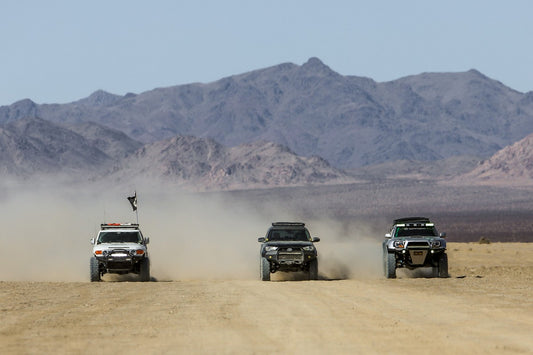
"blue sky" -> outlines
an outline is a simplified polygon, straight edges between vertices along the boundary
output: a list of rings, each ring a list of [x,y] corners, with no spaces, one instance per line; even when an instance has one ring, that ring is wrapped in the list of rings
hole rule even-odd
[[[0,4],[0,107],[28,97],[38,103],[65,103],[85,97],[99,89],[122,95],[131,92],[138,93],[160,87],[197,82],[210,82],[228,76],[287,62],[302,64],[310,57],[317,57],[340,74],[368,77],[380,82],[425,72],[461,72],[474,68],[516,90],[526,92],[533,90],[533,20],[533,1],[523,0],[496,1],[492,0],[403,1],[393,0],[352,1],[336,0],[327,1],[303,0],[146,1],[4,0]]]

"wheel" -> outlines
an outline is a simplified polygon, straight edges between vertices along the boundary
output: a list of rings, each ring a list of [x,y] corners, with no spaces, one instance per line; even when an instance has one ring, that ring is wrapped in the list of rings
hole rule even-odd
[[[266,258],[262,257],[261,256],[260,265],[260,272],[261,280],[264,281],[270,281],[270,264],[268,260]]]
[[[145,282],[151,281],[150,280],[150,262],[148,258],[144,258],[140,263],[140,281]]]
[[[387,252],[387,253],[384,257],[384,268],[386,278],[396,278],[396,257],[394,253],[391,253]]]
[[[316,258],[310,262],[309,265],[309,280],[317,280],[318,278],[318,261]]]
[[[448,272],[448,258],[446,253],[442,253],[438,261],[438,277],[442,278],[446,278],[449,277]]]
[[[90,260],[90,281],[92,282],[101,281],[101,278],[99,269],[99,265],[98,261],[95,257],[91,257]]]

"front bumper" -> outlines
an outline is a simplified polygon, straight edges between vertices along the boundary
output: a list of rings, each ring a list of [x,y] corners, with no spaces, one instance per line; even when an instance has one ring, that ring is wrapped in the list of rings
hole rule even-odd
[[[308,270],[309,262],[317,258],[316,250],[308,251],[301,249],[294,249],[290,250],[284,249],[280,249],[275,251],[265,251],[263,255],[270,263],[271,267],[271,272],[282,271],[297,271]]]
[[[111,273],[120,273],[134,271],[138,263],[146,257],[144,256],[118,255],[111,255],[107,256],[97,256],[96,258],[99,262],[103,269]]]
[[[418,248],[407,248],[403,249],[395,249],[397,263],[397,267],[405,267],[409,268],[437,266],[438,260],[441,254],[445,253],[446,249],[442,248],[438,249]]]

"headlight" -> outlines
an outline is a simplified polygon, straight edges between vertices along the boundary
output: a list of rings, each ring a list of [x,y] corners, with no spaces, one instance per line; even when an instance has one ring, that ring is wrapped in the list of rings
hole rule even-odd
[[[436,241],[432,241],[431,244],[432,248],[437,248],[441,247],[441,242],[437,240]]]
[[[274,251],[278,249],[278,247],[276,246],[266,246],[265,249],[265,251]]]
[[[305,246],[304,245],[303,250],[308,251],[312,251],[314,250],[314,246]]]
[[[393,245],[395,246],[393,247],[400,248],[404,248],[405,245],[403,240],[398,240],[400,241],[394,241]]]

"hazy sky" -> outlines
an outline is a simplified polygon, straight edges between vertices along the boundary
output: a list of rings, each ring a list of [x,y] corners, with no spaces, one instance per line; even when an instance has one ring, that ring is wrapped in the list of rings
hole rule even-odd
[[[0,5],[0,107],[28,97],[38,103],[65,103],[85,97],[99,89],[122,95],[128,92],[138,93],[159,87],[198,82],[210,82],[228,76],[287,62],[302,64],[310,57],[317,57],[339,74],[369,77],[380,82],[424,72],[461,72],[474,68],[516,90],[525,92],[533,90],[533,0],[421,0],[417,1],[403,0],[334,0],[326,1],[304,0],[213,0],[169,1],[101,0],[82,1],[70,0],[1,0]]]

